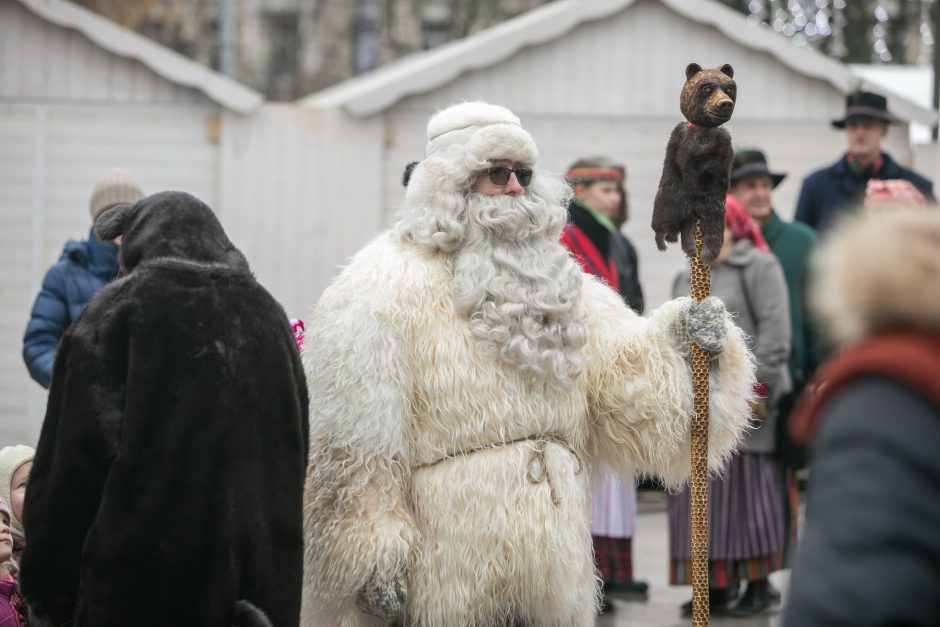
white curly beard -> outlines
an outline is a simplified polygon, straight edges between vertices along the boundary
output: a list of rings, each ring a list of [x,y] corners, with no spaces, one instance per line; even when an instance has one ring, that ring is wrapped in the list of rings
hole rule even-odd
[[[585,365],[579,350],[585,345],[584,311],[581,304],[582,272],[558,240],[566,213],[563,206],[554,205],[538,195],[494,196],[472,193],[467,195],[463,241],[454,256],[454,292],[457,311],[469,319],[473,334],[494,351],[503,362],[532,374],[537,380],[556,383],[567,389],[583,370]]]

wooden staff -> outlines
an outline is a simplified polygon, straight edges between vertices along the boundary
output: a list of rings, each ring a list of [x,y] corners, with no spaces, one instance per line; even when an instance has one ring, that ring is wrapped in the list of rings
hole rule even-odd
[[[691,296],[699,304],[710,295],[710,268],[702,259],[703,250],[708,260],[718,256],[725,224],[725,202],[734,153],[730,134],[720,126],[730,120],[735,104],[737,91],[732,65],[725,64],[713,69],[704,69],[696,63],[689,63],[685,71],[686,80],[680,95],[680,109],[686,121],[678,124],[670,135],[659,186],[654,203],[651,225],[655,233],[657,248],[666,251],[666,243],[681,239],[683,249],[689,252],[691,264]],[[710,355],[693,341],[690,348],[694,399],[691,426],[691,575],[693,590],[693,627],[707,627],[709,620],[708,587],[708,444]],[[694,218],[694,233],[690,230]]]
[[[693,341],[691,345],[691,366],[693,378],[693,414],[691,426],[691,575],[693,590],[692,627],[707,627],[709,622],[708,523],[708,469],[707,464],[708,448],[709,402],[709,354]],[[696,255],[690,257],[691,271],[691,296],[699,304],[710,294],[710,267]],[[700,223],[696,222],[695,233],[696,250],[701,251],[703,239]]]

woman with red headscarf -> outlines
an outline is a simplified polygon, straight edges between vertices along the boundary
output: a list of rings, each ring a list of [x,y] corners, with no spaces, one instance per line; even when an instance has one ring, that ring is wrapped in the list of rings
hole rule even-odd
[[[784,554],[790,547],[789,531],[796,528],[788,523],[782,470],[774,456],[775,440],[776,401],[791,388],[788,366],[790,343],[790,325],[787,287],[781,267],[761,234],[760,228],[737,199],[729,195],[726,200],[726,223],[724,244],[712,267],[711,293],[721,299],[750,339],[749,344],[757,361],[758,397],[752,412],[752,429],[747,433],[739,454],[732,459],[723,475],[709,481],[709,549],[710,607],[717,614],[727,610],[737,615],[755,615],[763,612],[780,599],[767,580],[769,574],[784,567]],[[690,559],[689,496],[687,488],[683,493],[669,497],[671,579],[673,585],[689,584]],[[688,295],[690,273],[686,270],[677,276],[673,286],[674,295]],[[741,600],[736,599],[741,582],[748,582]],[[682,607],[687,614],[691,614],[691,602]]]

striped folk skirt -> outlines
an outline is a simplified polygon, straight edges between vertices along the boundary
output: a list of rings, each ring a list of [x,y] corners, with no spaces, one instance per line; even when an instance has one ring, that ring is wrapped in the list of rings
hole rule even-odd
[[[796,496],[795,482],[785,474],[773,455],[742,453],[733,457],[722,477],[709,479],[709,568],[710,588],[725,588],[744,580],[756,580],[784,567],[795,542],[796,530]],[[668,497],[670,544],[670,581],[674,586],[691,584],[690,569],[691,542],[690,523],[690,493],[687,485],[682,492]]]

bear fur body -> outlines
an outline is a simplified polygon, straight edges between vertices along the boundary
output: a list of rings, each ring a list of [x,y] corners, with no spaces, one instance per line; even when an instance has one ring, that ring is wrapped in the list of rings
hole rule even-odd
[[[101,290],[63,337],[57,352],[46,414],[29,481],[23,519],[29,541],[22,558],[20,587],[33,612],[30,624],[118,627],[269,625],[296,627],[299,617],[302,568],[302,497],[308,434],[306,386],[295,341],[283,309],[254,278],[243,256],[229,241],[210,209],[185,193],[162,193],[103,213],[95,227],[105,241],[124,233],[120,260],[125,276]]]
[[[723,242],[724,224],[724,201],[729,186],[731,166],[734,154],[730,134],[719,126],[730,119],[736,98],[736,87],[731,66],[726,64],[716,69],[704,70],[696,64],[690,64],[686,71],[687,79],[680,95],[680,108],[688,122],[678,124],[672,131],[667,146],[662,175],[654,202],[652,224],[659,250],[666,250],[666,242],[675,242],[680,238],[683,251],[691,257],[700,252],[703,261],[708,262],[716,258]],[[694,233],[696,220],[700,222],[703,234],[702,251],[696,251]]]
[[[404,571],[408,590],[400,623],[409,627],[523,625],[546,627],[592,627],[599,595],[589,525],[591,482],[604,472],[653,474],[674,487],[688,479],[692,383],[687,357],[688,339],[673,335],[688,299],[668,302],[646,319],[635,315],[610,288],[584,274],[581,295],[587,314],[586,369],[570,388],[534,383],[529,375],[505,364],[471,333],[469,321],[457,314],[452,292],[453,260],[445,251],[433,253],[386,232],[357,254],[320,299],[311,318],[304,357],[311,397],[311,452],[304,504],[305,532],[303,626],[383,624],[357,610],[356,595],[373,573]],[[738,328],[728,318],[729,345],[712,374],[709,465],[718,470],[736,446],[747,419],[753,365]]]

